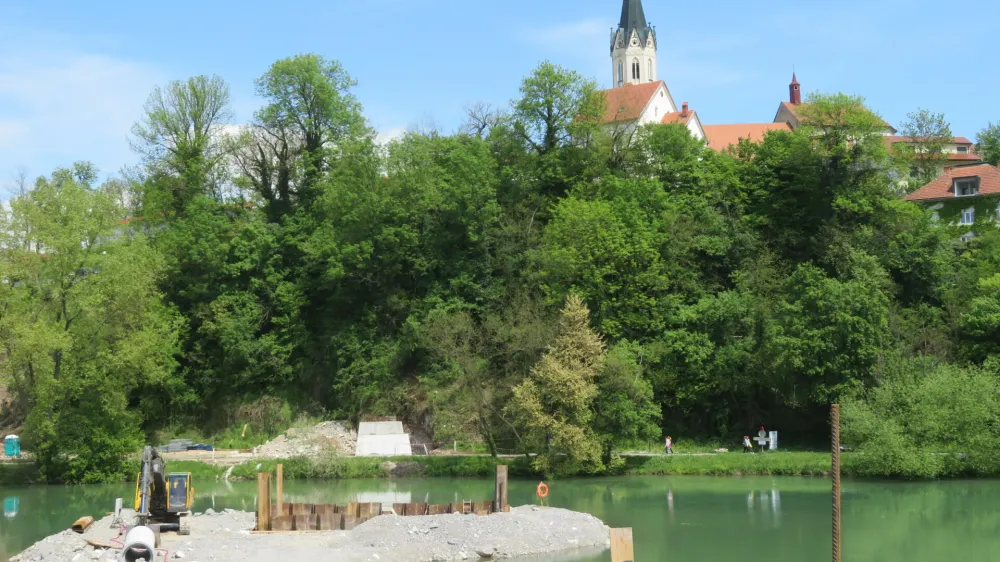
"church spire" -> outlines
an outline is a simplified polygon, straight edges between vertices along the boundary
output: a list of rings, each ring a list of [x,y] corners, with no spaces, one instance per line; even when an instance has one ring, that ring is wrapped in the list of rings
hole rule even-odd
[[[791,83],[789,85],[789,90],[790,96],[789,100],[791,104],[796,105],[801,105],[801,86],[797,79],[795,72],[793,70],[793,75]]]
[[[638,84],[656,81],[656,54],[657,48],[655,30],[646,19],[641,0],[623,0],[620,22],[617,30],[613,30],[611,40],[611,50],[613,66],[614,83],[616,87],[628,84]]]
[[[626,35],[630,34],[633,30],[637,30],[640,35],[640,40],[645,41],[647,35],[649,31],[649,26],[645,16],[641,0],[623,0],[623,5],[619,28],[625,30]]]

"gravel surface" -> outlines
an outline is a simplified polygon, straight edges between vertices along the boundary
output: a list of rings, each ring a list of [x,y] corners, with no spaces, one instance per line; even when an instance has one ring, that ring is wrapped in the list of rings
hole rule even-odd
[[[254,526],[254,514],[230,510],[220,513],[210,511],[196,515],[191,536],[163,535],[161,544],[169,553],[169,559],[196,562],[270,562],[277,560],[336,560],[340,562],[423,562],[457,560],[501,559],[532,555],[532,560],[541,560],[538,555],[560,553],[559,560],[573,560],[575,551],[587,556],[609,545],[609,530],[601,521],[590,515],[561,509],[530,507],[514,508],[511,513],[477,516],[447,515],[416,517],[383,516],[371,520],[351,531],[292,534],[252,534],[248,531]],[[84,541],[89,538],[107,543],[118,535],[118,530],[110,528],[112,517],[96,522],[83,536],[67,531],[48,537],[12,558],[12,562],[80,562],[117,559],[116,549],[93,548]],[[163,553],[156,560],[164,562]]]
[[[290,458],[300,456],[314,457],[330,451],[351,456],[355,454],[357,439],[357,433],[345,422],[327,421],[310,428],[294,428],[290,429],[280,436],[256,448],[256,456],[266,458]]]

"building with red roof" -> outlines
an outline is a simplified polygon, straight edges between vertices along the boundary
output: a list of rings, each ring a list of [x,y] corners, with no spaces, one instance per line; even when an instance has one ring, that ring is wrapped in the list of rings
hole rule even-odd
[[[905,200],[920,204],[931,211],[935,220],[947,225],[958,227],[965,232],[962,239],[969,239],[975,235],[976,226],[1000,220],[1000,170],[995,166],[987,164],[974,164],[946,168],[940,176],[906,196]]]

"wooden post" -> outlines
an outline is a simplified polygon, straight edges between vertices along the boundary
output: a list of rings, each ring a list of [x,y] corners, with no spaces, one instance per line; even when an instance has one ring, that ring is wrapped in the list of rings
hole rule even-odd
[[[832,459],[831,465],[832,487],[832,562],[840,562],[841,558],[841,497],[840,460],[840,411],[839,404],[832,404],[831,409]]]
[[[265,473],[258,473],[257,510],[257,531],[271,531],[270,516],[271,503],[270,500],[270,475]]]
[[[611,530],[611,552],[612,562],[634,562],[632,528],[616,528]]]
[[[508,467],[505,465],[496,465],[495,500],[494,513],[503,513],[508,500]]]
[[[284,515],[283,498],[283,465],[278,463],[276,470],[276,488],[278,511],[278,516]]]

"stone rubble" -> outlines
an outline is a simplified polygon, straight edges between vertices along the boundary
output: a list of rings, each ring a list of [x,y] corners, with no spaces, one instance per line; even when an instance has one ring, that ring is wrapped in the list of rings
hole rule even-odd
[[[255,455],[262,458],[290,458],[302,456],[315,457],[331,452],[342,455],[353,456],[356,450],[357,440],[357,432],[351,428],[347,422],[327,421],[310,428],[292,428],[276,438],[256,448]]]
[[[369,520],[352,531],[338,531],[302,534],[252,534],[255,514],[230,510],[219,513],[208,511],[194,518],[192,535],[185,537],[166,532],[162,537],[162,546],[173,560],[212,562],[272,562],[276,560],[337,560],[341,562],[358,562],[376,560],[383,562],[429,562],[459,560],[493,560],[556,553],[571,555],[575,551],[591,553],[609,546],[609,529],[598,519],[588,514],[553,508],[519,507],[510,512],[483,516],[444,515],[415,517],[382,516]],[[79,535],[68,530],[46,538],[12,558],[10,562],[64,562],[109,561],[117,559],[118,550],[91,547],[85,541],[90,539],[106,544],[118,536],[118,530],[110,528],[111,516],[92,525],[85,534]],[[156,562],[167,562],[162,552]]]

